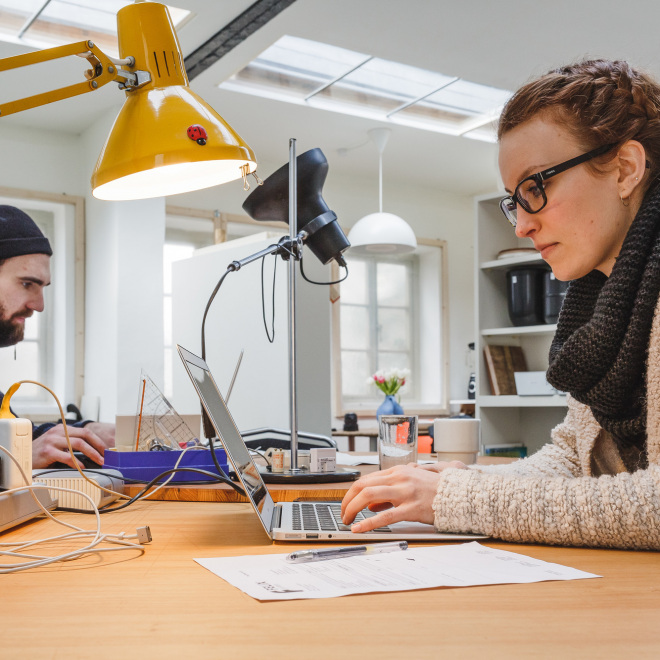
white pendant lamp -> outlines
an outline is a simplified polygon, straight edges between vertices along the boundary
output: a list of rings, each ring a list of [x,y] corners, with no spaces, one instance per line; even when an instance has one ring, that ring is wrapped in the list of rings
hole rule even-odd
[[[379,152],[379,211],[368,215],[359,220],[350,230],[348,237],[351,244],[350,253],[357,255],[364,254],[403,254],[411,252],[416,249],[417,245],[415,234],[407,222],[400,217],[382,210],[382,156],[391,132],[388,128],[377,128],[369,131],[369,136],[376,146]]]

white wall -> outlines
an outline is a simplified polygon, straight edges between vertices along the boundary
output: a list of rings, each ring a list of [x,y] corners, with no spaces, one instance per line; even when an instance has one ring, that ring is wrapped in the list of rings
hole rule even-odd
[[[5,125],[0,125],[0,185],[56,193],[65,193],[75,195],[85,195],[85,183],[81,161],[82,147],[79,137],[71,134],[61,134],[38,129]]]
[[[113,421],[116,414],[136,414],[140,375],[143,368],[161,390],[163,386],[163,245],[165,233],[165,202],[164,198],[127,202],[107,202],[93,198],[88,184],[86,198],[86,262],[87,266],[85,372],[85,394],[100,397],[100,417],[102,421]],[[97,121],[82,137],[85,177],[90,176],[115,116],[106,116]]]
[[[288,337],[288,263],[278,258],[275,297],[274,343],[270,344],[266,336],[262,313],[260,260],[248,264],[226,278],[209,311],[206,323],[206,359],[222,394],[226,392],[241,350],[245,351],[229,405],[236,424],[242,430],[266,427],[290,429]],[[298,276],[296,285],[297,351],[297,399],[299,430],[330,436],[331,426],[331,398],[330,343],[331,314],[327,288],[310,285]],[[193,257],[173,264],[173,341],[201,356],[201,321],[210,294],[230,261],[246,258],[276,243],[280,234],[264,233],[197,250]],[[173,406],[182,414],[199,412],[199,400],[176,354],[173,365],[174,387]],[[269,332],[272,328],[271,303],[273,256],[266,259],[264,283],[266,316]],[[321,280],[329,276],[329,269],[320,267],[306,270],[307,275]]]

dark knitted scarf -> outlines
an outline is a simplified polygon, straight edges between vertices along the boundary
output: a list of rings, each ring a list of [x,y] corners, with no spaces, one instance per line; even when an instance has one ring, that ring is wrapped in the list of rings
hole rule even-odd
[[[642,205],[629,230],[609,278],[597,270],[570,283],[558,322],[558,328],[550,349],[550,363],[546,378],[557,389],[568,392],[577,400],[589,406],[599,424],[611,434],[620,450],[635,447],[645,451],[646,437],[646,359],[653,316],[660,291],[660,186],[646,195]]]

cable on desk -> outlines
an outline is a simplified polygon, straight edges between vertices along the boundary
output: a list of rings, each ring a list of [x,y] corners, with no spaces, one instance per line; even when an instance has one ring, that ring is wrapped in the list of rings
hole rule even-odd
[[[205,481],[177,481],[176,485],[186,486],[195,485],[210,485],[222,482],[215,473],[207,473],[214,476],[213,478]],[[82,470],[92,475],[97,475],[106,476],[112,478],[117,478],[117,475],[103,469],[88,468]],[[44,469],[39,472],[39,477],[54,473],[61,474],[64,468],[55,468],[53,469]],[[126,484],[143,484],[145,483],[144,479],[138,479],[122,476],[121,479]],[[201,470],[203,472],[207,471]]]
[[[120,505],[112,507],[108,504],[97,511],[101,514],[116,511],[125,508],[141,499],[145,499],[149,490],[157,484],[158,480],[165,476],[178,472],[192,472],[214,477],[216,478],[216,483],[225,483],[233,488],[241,496],[246,497],[244,490],[229,479],[225,479],[205,470],[197,468],[184,468],[173,468],[160,474],[153,479],[142,489],[135,495],[127,501]],[[77,513],[89,514],[94,512],[87,510],[82,510],[67,508],[63,508],[59,510]],[[156,492],[157,488],[151,495]]]
[[[102,534],[101,529],[99,512],[93,500],[85,493],[66,488],[51,486],[50,490],[77,494],[88,500],[96,517],[96,530],[85,530],[77,526],[58,519],[44,506],[34,492],[36,488],[43,489],[48,487],[41,484],[31,485],[28,478],[17,459],[4,447],[0,446],[0,451],[14,462],[26,485],[4,491],[3,495],[7,495],[28,490],[41,510],[53,521],[74,530],[63,535],[24,542],[5,542],[0,544],[0,556],[26,559],[22,563],[0,564],[0,574],[13,573],[51,564],[80,558],[88,554],[133,549],[144,553],[144,545],[130,542],[130,538],[146,542],[152,540],[148,526],[138,528],[135,535],[128,535],[124,532],[117,534]],[[86,537],[93,536],[92,540],[83,548],[55,556],[28,554],[22,551],[42,543],[52,544],[57,542]],[[104,548],[99,546],[103,542],[121,546],[117,548]],[[1,548],[13,548],[5,550]]]

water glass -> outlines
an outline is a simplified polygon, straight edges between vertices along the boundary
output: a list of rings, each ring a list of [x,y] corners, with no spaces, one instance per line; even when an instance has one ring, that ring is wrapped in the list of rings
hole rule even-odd
[[[418,416],[382,415],[379,419],[379,459],[380,469],[384,470],[397,465],[403,465],[417,461]]]

